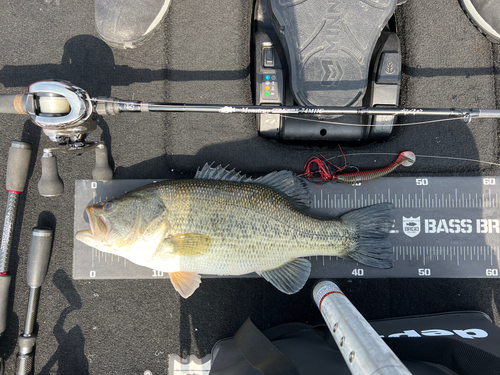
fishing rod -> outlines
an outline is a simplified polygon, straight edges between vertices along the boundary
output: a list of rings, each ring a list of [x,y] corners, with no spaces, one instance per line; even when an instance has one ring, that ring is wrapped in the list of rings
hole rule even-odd
[[[344,107],[328,106],[318,107],[296,106],[231,105],[185,104],[160,103],[123,100],[111,97],[90,97],[86,91],[65,81],[41,81],[30,85],[28,94],[12,95],[0,95],[0,113],[15,113],[29,115],[34,123],[42,128],[53,141],[57,141],[60,136],[68,137],[75,141],[82,138],[93,128],[81,126],[94,114],[101,115],[115,115],[127,112],[143,113],[148,112],[180,112],[238,114],[265,114],[298,115],[306,114],[319,116],[342,115],[357,115],[414,116],[418,115],[462,118],[464,122],[469,122],[475,118],[500,118],[500,109],[466,109],[444,108],[411,108],[383,107]]]
[[[108,164],[107,151],[103,142],[90,142],[85,139],[97,126],[95,115],[115,115],[128,112],[142,113],[153,112],[179,112],[235,114],[264,114],[284,116],[305,115],[315,116],[313,121],[327,120],[329,116],[347,115],[368,116],[436,116],[460,119],[467,123],[476,118],[500,118],[500,109],[409,108],[385,107],[346,107],[326,106],[320,107],[290,106],[235,105],[183,104],[145,102],[130,100],[122,100],[112,97],[91,97],[85,90],[66,81],[49,80],[36,82],[30,86],[28,94],[0,94],[0,113],[16,113],[30,116],[33,123],[42,128],[43,132],[53,141],[57,143],[57,147],[44,149],[43,162],[47,167],[42,170],[42,184],[39,183],[39,193],[44,196],[62,195],[63,189],[62,181],[57,172],[57,164],[54,153],[63,153],[80,154],[92,150],[96,150],[96,167],[93,171],[93,180],[110,180],[114,174]],[[360,124],[341,124],[347,126],[360,126]],[[377,127],[385,127],[385,124],[368,126]]]
[[[400,116],[418,115],[435,116],[447,116],[463,118],[464,122],[469,122],[474,118],[500,118],[500,110],[468,109],[462,109],[406,108],[357,107],[340,107],[330,106],[318,107],[296,106],[273,106],[251,105],[214,105],[190,104],[145,103],[138,101],[125,101],[114,98],[107,98],[100,97],[90,99],[94,104],[96,113],[102,115],[114,115],[126,112],[190,112],[213,113],[261,114],[269,114],[292,115],[311,114],[320,116],[333,115],[377,115]]]

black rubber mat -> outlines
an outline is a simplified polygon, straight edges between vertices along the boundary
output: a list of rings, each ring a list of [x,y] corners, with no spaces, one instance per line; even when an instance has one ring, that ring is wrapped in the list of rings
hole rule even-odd
[[[198,291],[188,300],[181,299],[167,280],[71,280],[75,179],[90,179],[94,155],[59,155],[60,174],[65,183],[65,194],[57,198],[40,198],[37,189],[43,148],[54,146],[45,135],[26,119],[13,115],[2,115],[0,159],[5,166],[10,140],[30,141],[34,147],[27,188],[21,199],[11,263],[12,281],[8,327],[0,344],[9,374],[14,372],[17,338],[24,324],[28,293],[25,276],[31,229],[36,226],[55,227],[53,256],[41,294],[35,364],[35,374],[142,374],[148,369],[154,374],[167,374],[169,354],[205,356],[218,339],[231,336],[249,315],[261,329],[292,321],[318,323],[322,320],[310,296],[315,280],[310,280],[299,294],[286,296],[262,279],[204,279]],[[93,2],[48,0],[22,1],[4,3],[0,15],[0,93],[24,93],[32,82],[51,78],[68,80],[88,91],[92,96],[111,95],[119,98],[161,102],[252,104],[250,53],[252,2],[245,0],[173,0],[164,24],[146,44],[133,51],[112,50],[96,37]],[[205,162],[228,165],[253,176],[285,168],[301,173],[308,158],[322,154],[340,164],[344,163],[337,144],[292,146],[259,137],[253,116],[181,113],[177,114],[132,114],[99,118],[99,128],[89,139],[106,141],[117,179],[191,177]],[[457,0],[410,0],[396,9],[397,24],[403,50],[403,85],[401,97],[403,106],[499,108],[499,49],[482,36],[465,16]],[[498,120],[479,120],[466,124],[458,120],[414,126],[408,124],[421,119],[407,118],[387,142],[342,148],[348,164],[364,170],[389,165],[397,153],[411,149],[418,157],[412,168],[398,170],[395,176],[500,175],[498,148]],[[352,279],[335,279],[339,286],[366,318],[371,319],[460,310],[482,310],[500,326],[500,279]],[[3,190],[0,201],[7,199]]]

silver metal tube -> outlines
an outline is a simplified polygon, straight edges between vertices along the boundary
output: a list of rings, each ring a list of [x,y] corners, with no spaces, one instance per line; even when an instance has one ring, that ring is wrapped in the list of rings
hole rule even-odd
[[[36,320],[39,299],[41,287],[31,287],[29,295],[27,312],[24,331],[24,335],[29,336],[33,333]],[[25,354],[27,353],[22,353]]]
[[[479,113],[478,117],[481,118],[500,118],[500,110],[486,109],[482,109],[478,110]]]
[[[333,281],[321,281],[313,288],[313,298],[328,326],[351,373],[357,375],[412,375],[409,371],[352,304]]]

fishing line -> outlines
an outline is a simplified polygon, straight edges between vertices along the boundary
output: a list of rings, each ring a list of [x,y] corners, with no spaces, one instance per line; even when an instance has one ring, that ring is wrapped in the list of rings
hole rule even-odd
[[[444,159],[462,161],[471,162],[475,162],[500,167],[500,163],[491,162],[474,159],[455,157],[446,156],[430,155],[416,155],[416,157],[421,158],[427,158]],[[391,156],[400,155],[397,153],[352,153],[350,154],[343,154],[346,156],[357,156],[378,155],[384,155]],[[342,155],[338,155],[329,158],[328,160],[330,160],[341,157],[345,157]]]
[[[371,124],[363,124],[347,123],[331,121],[323,120],[317,120],[304,118],[281,114],[281,116],[285,118],[296,119],[303,121],[317,122],[322,123],[338,125],[345,125],[352,126],[367,127],[378,126]],[[448,118],[429,120],[419,122],[407,123],[395,123],[390,126],[407,126],[427,124],[448,121],[453,121],[460,120],[459,116],[454,118]]]

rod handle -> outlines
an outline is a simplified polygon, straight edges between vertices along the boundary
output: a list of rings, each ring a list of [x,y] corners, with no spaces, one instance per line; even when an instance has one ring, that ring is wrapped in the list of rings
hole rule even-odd
[[[44,153],[41,159],[42,175],[38,183],[38,190],[40,195],[46,197],[58,196],[64,194],[64,186],[63,182],[58,173],[57,164],[57,160],[55,156],[51,153]]]
[[[32,232],[32,236],[29,250],[27,266],[27,284],[32,288],[37,288],[41,286],[47,273],[52,250],[53,236],[53,230],[48,228],[34,228]]]
[[[6,187],[7,191],[20,192],[24,190],[27,178],[31,156],[31,143],[16,141],[11,141],[11,145],[9,149],[6,179]]]
[[[26,101],[27,95],[19,94],[0,94],[0,113],[13,114],[29,114],[26,110]]]

